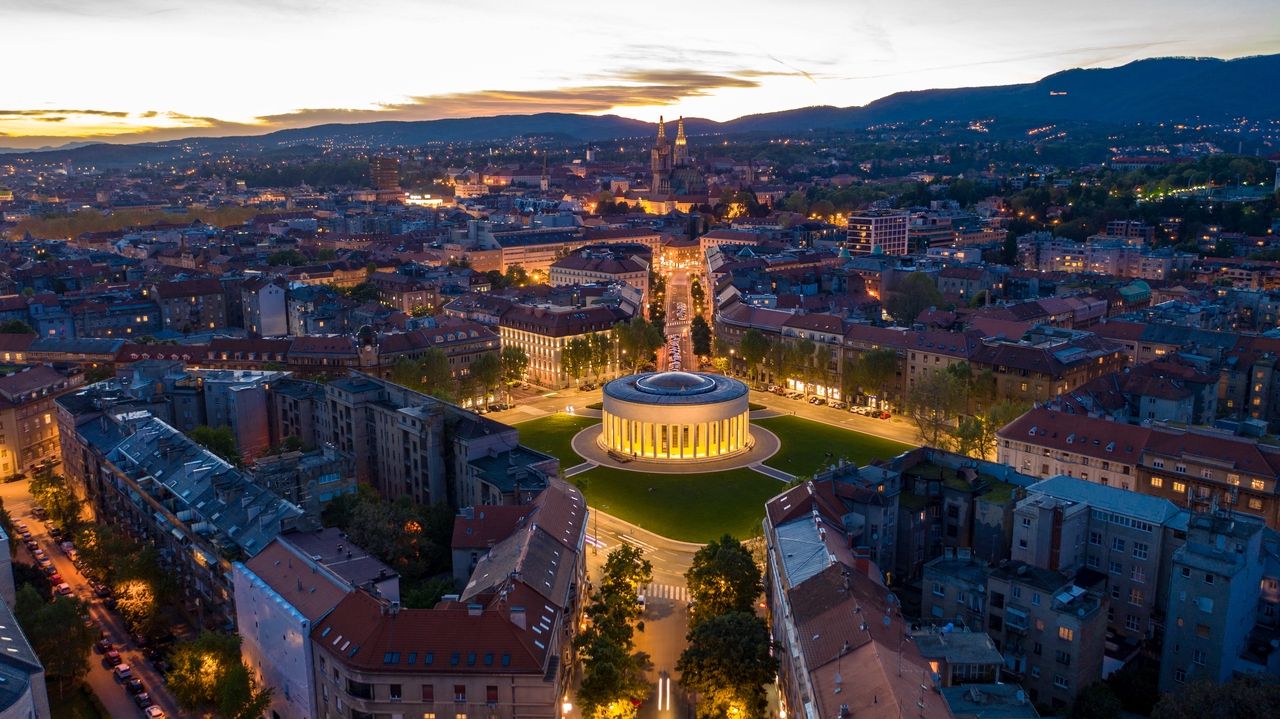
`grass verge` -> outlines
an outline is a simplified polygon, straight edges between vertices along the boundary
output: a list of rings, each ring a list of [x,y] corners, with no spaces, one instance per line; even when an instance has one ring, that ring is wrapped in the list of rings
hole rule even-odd
[[[781,444],[779,452],[763,463],[798,476],[811,475],[820,468],[842,457],[861,466],[874,460],[890,458],[912,448],[912,446],[891,440],[793,416],[785,416],[756,420],[752,422],[771,431],[779,437]]]
[[[781,482],[746,468],[712,473],[682,474],[650,474],[600,467],[573,478],[586,497],[590,506],[668,538],[703,543],[728,533],[742,540],[758,534],[766,501],[786,488]]]

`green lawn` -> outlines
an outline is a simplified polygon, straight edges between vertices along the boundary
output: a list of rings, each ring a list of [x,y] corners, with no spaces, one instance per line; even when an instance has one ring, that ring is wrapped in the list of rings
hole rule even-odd
[[[781,441],[780,451],[764,463],[770,466],[798,476],[812,474],[821,467],[843,457],[861,466],[873,460],[889,458],[911,449],[910,445],[793,416],[784,416],[757,420],[752,423],[774,432]]]
[[[586,427],[600,423],[600,419],[557,413],[517,424],[521,443],[530,448],[550,454],[560,459],[562,469],[567,469],[580,463],[584,460],[572,450],[571,441],[576,434]]]
[[[764,515],[764,502],[786,489],[783,483],[748,469],[699,474],[650,474],[600,467],[573,478],[585,495],[590,506],[668,538],[693,542],[707,542],[727,533],[743,540],[757,533]]]

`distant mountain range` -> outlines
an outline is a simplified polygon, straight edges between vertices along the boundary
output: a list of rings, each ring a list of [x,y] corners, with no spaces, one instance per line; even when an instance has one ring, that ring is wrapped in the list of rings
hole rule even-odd
[[[852,130],[896,122],[996,119],[1003,123],[1095,122],[1120,125],[1164,121],[1280,118],[1280,54],[1228,60],[1209,58],[1159,58],[1136,61],[1117,68],[1066,70],[1029,84],[900,92],[861,106],[842,108],[822,106],[747,116],[724,122],[693,118],[685,119],[689,135],[757,133],[784,134],[820,130]],[[382,146],[497,140],[533,135],[558,137],[566,141],[595,142],[654,134],[654,124],[611,115],[595,116],[555,113],[419,121],[388,121],[353,124],[329,124],[246,137],[205,138],[131,145],[97,144],[14,153],[47,161],[117,164],[158,160],[173,156],[181,146],[210,151],[264,151],[292,146],[337,143]]]

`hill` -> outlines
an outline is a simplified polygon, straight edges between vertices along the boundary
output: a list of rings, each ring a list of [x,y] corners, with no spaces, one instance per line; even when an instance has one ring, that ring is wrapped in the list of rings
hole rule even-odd
[[[900,92],[861,106],[843,108],[824,106],[745,116],[724,123],[694,118],[685,120],[690,135],[754,133],[793,134],[817,130],[854,130],[885,123],[945,120],[995,119],[1015,123],[1091,122],[1121,125],[1191,120],[1280,119],[1280,93],[1274,92],[1275,78],[1280,77],[1280,54],[1227,60],[1208,58],[1160,58],[1140,60],[1115,68],[1066,70],[1026,84]],[[614,115],[593,116],[562,113],[533,114],[420,121],[388,121],[352,124],[330,124],[277,131],[259,136],[191,139],[179,142],[127,145],[97,144],[9,154],[41,160],[112,164],[153,161],[192,151],[263,151],[291,146],[339,144],[375,147],[451,142],[499,141],[528,136],[550,137],[567,142],[596,142],[621,138],[652,136],[655,125]]]

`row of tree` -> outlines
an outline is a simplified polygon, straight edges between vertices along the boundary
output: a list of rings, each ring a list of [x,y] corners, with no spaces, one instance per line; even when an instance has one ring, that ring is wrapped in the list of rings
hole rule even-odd
[[[609,333],[601,332],[578,337],[567,342],[561,353],[562,367],[573,380],[578,381],[589,373],[598,378],[616,361],[615,355],[616,349],[613,336]]]
[[[391,379],[398,384],[449,402],[470,399],[488,404],[489,400],[504,384],[508,386],[523,381],[530,360],[522,347],[510,346],[502,349],[500,353],[485,353],[471,362],[467,373],[455,377],[446,352],[437,348],[429,348],[417,359],[402,356],[392,368]]]
[[[591,602],[585,610],[590,624],[576,637],[575,646],[581,658],[583,674],[577,697],[583,717],[590,719],[628,719],[633,716],[650,689],[644,673],[652,667],[649,657],[635,648],[634,633],[643,610],[638,601],[638,589],[652,581],[652,566],[639,549],[623,543],[608,554],[600,582],[591,596]]]
[[[996,379],[989,370],[975,373],[967,363],[959,362],[942,369],[928,372],[917,378],[907,393],[904,408],[907,417],[915,424],[921,441],[928,446],[949,450],[977,458],[992,458],[996,449],[996,431],[1028,410],[1025,405],[1010,401],[997,401]]]
[[[685,576],[692,601],[689,618],[688,645],[676,663],[683,686],[695,694],[698,716],[722,719],[752,719],[767,716],[765,687],[776,677],[778,663],[773,654],[774,646],[765,620],[756,614],[755,605],[763,590],[761,570],[747,548],[732,536],[727,535],[706,545],[696,553]]]

